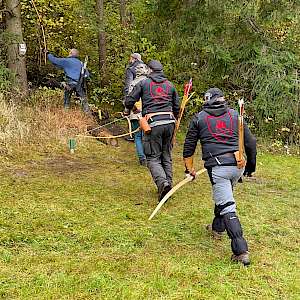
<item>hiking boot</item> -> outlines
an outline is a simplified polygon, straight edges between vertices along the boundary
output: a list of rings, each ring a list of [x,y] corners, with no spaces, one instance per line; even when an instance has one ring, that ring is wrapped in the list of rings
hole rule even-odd
[[[219,232],[212,229],[212,225],[210,224],[206,226],[206,228],[208,231],[209,232],[210,232],[213,238],[213,239],[217,240],[221,240],[223,235],[224,235],[224,232]]]
[[[162,185],[161,189],[159,189],[158,203],[159,202],[160,202],[168,192],[172,189],[170,185],[167,183],[166,183]]]
[[[140,159],[139,162],[141,166],[143,166],[147,167],[147,161],[144,157],[143,159]]]
[[[250,261],[249,254],[250,253],[247,252],[243,253],[239,255],[232,254],[231,259],[232,261],[241,263],[245,266],[246,266],[250,265]]]

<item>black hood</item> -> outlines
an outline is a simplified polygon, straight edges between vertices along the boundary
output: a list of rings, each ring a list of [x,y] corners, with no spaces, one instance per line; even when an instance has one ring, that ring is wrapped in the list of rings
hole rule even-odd
[[[148,67],[154,72],[158,72],[163,71],[163,65],[157,60],[152,60],[148,63]]]
[[[154,82],[158,82],[159,83],[167,80],[167,79],[163,72],[161,71],[159,72],[152,72],[148,77],[154,81]]]
[[[208,101],[204,103],[203,108],[204,111],[211,115],[215,116],[219,116],[227,112],[228,110],[227,102],[225,101],[220,101],[213,99],[212,101]]]

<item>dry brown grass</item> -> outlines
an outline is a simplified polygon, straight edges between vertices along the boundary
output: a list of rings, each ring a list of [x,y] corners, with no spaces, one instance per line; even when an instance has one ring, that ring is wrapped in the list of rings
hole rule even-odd
[[[21,145],[23,141],[28,135],[30,131],[28,124],[19,118],[19,112],[18,107],[14,104],[12,100],[8,102],[5,98],[3,94],[0,94],[0,151],[1,155],[10,154],[13,148]]]
[[[62,96],[61,91],[43,90],[38,90],[29,97],[26,102],[16,104],[15,98],[9,100],[0,94],[0,154],[3,156],[11,156],[21,152],[24,147],[31,147],[36,151],[44,151],[45,149],[54,148],[62,145],[66,145],[67,140],[77,134],[81,134],[85,132],[87,127],[94,121],[83,113],[80,106],[74,108],[66,111],[62,105]]]

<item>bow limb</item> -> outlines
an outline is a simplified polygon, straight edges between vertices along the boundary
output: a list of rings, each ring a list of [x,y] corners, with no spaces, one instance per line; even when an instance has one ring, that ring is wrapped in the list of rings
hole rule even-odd
[[[128,117],[126,116],[124,116],[115,120],[102,125],[87,131],[88,132],[90,133],[91,132],[99,129],[109,125],[113,124],[126,118]]]
[[[47,52],[46,54],[47,47],[45,33],[44,27],[42,23],[42,19],[38,11],[35,3],[34,0],[30,0],[36,12],[40,26],[42,32],[44,47],[44,61],[46,66],[47,60]]]
[[[192,79],[190,79],[189,83],[185,89],[183,99],[180,107],[179,114],[178,118],[175,124],[175,127],[172,140],[172,144],[174,147],[176,140],[176,135],[178,131],[180,124],[185,108],[186,105],[190,99],[193,95],[194,94],[193,92],[190,96],[189,93],[191,91],[192,85]]]
[[[191,176],[189,176],[180,182],[169,191],[159,203],[155,209],[152,213],[148,220],[151,220],[157,213],[166,201],[178,190],[187,183],[193,180],[193,177]],[[206,171],[206,169],[202,169],[197,172],[196,171],[196,176],[198,176]]]
[[[194,92],[189,95],[184,95],[182,103],[180,110],[178,119],[176,123],[176,132],[179,129],[180,123],[183,116],[184,111],[187,104],[190,99],[191,99],[195,92]]]
[[[175,124],[175,128],[173,134],[172,141],[172,145],[174,146],[176,142],[176,137],[180,124],[183,114],[186,104],[188,100],[188,97],[185,95],[184,95],[181,107],[180,108],[179,115],[177,120]]]
[[[125,116],[126,120],[127,118],[129,132],[130,138],[134,137],[132,135],[132,127],[131,122],[129,116]]]
[[[105,136],[107,137],[103,136],[104,137],[99,136],[95,137],[95,136],[77,135],[75,136],[78,137],[94,139],[114,139],[124,137],[128,135],[133,134],[139,131],[140,129],[141,128],[137,128],[136,130],[123,134],[114,136]]]
[[[243,157],[244,149],[244,101],[245,100],[241,99],[238,101],[239,105],[239,157],[240,161]]]

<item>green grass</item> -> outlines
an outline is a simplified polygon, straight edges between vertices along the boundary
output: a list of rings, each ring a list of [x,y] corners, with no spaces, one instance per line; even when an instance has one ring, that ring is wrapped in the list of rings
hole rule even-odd
[[[92,141],[80,141],[78,151],[72,156],[65,151],[59,155],[51,154],[35,160],[10,161],[2,165],[0,187],[0,296],[5,299],[300,299],[300,250],[299,218],[300,204],[299,180],[300,169],[299,158],[266,154],[259,154],[256,181],[239,184],[235,191],[239,214],[251,252],[252,266],[245,268],[230,261],[231,250],[229,240],[213,241],[204,228],[211,221],[213,206],[209,181],[205,173],[194,182],[183,187],[162,209],[152,221],[147,220],[156,205],[156,192],[148,171],[137,165],[133,145],[123,142],[120,147],[114,148]],[[178,183],[183,177],[183,168],[180,154],[183,146],[179,144],[174,150],[174,181]],[[201,167],[200,159],[196,167]]]

